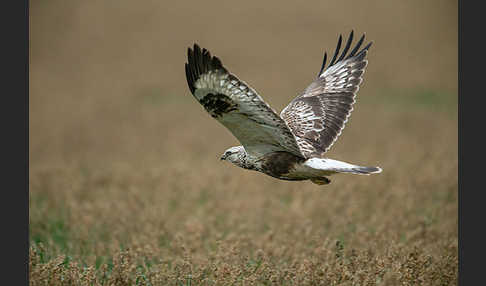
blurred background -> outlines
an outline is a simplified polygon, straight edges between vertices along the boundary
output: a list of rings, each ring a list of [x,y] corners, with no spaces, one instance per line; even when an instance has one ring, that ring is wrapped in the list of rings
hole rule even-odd
[[[368,138],[361,138],[366,149],[373,149],[378,130],[360,123],[363,117],[375,116],[370,124],[380,124],[386,115],[377,116],[376,112],[384,113],[391,108],[386,105],[397,103],[397,109],[411,109],[406,103],[430,104],[432,109],[444,101],[457,102],[457,2],[448,1],[310,1],[303,5],[277,1],[234,3],[221,1],[212,3],[192,1],[84,1],[39,0],[31,2],[30,105],[30,165],[59,163],[111,164],[116,161],[130,164],[155,160],[154,164],[166,164],[167,156],[187,156],[187,150],[196,151],[201,156],[215,158],[228,146],[238,144],[229,132],[212,120],[189,94],[184,71],[187,47],[196,42],[218,56],[229,70],[254,87],[273,108],[279,111],[311,82],[319,70],[324,52],[333,53],[339,34],[346,36],[353,28],[357,37],[366,32],[366,40],[374,42],[369,55],[369,63],[351,120],[335,147],[348,143],[355,129],[368,129]],[[366,105],[371,105],[374,115],[370,115]]]
[[[377,1],[256,1],[138,1],[116,0],[94,1],[30,0],[30,97],[29,102],[30,224],[31,246],[42,242],[50,255],[69,254],[84,261],[101,263],[123,245],[151,245],[175,259],[180,256],[172,244],[178,232],[183,237],[200,231],[204,243],[193,248],[202,260],[209,250],[203,246],[228,236],[253,235],[256,246],[247,248],[251,256],[255,249],[270,249],[264,242],[269,232],[275,233],[286,226],[288,239],[279,243],[294,247],[296,255],[315,255],[311,240],[340,239],[356,249],[367,248],[370,241],[382,242],[376,249],[384,251],[397,244],[418,245],[435,258],[444,252],[435,246],[457,244],[457,1]],[[366,41],[374,41],[368,56],[369,61],[351,118],[339,139],[329,152],[329,157],[362,165],[380,165],[385,172],[372,176],[334,176],[331,185],[321,187],[308,182],[284,182],[219,161],[219,157],[229,146],[240,145],[229,131],[209,116],[190,94],[184,72],[187,48],[197,43],[221,59],[226,68],[253,87],[278,112],[312,82],[320,68],[324,52],[333,53],[339,34],[346,37],[353,28],[357,39],[366,32]]]

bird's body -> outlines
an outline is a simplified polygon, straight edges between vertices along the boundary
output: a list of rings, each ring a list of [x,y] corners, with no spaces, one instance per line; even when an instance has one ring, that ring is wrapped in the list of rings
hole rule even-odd
[[[379,172],[382,170],[376,167],[363,167],[327,158],[312,158],[306,159],[288,152],[282,151],[271,152],[255,157],[248,155],[242,146],[238,146],[228,149],[231,151],[226,151],[222,159],[227,160],[242,168],[257,171],[282,180],[296,181],[309,180],[317,184],[327,184],[331,181],[326,177],[334,174],[341,173],[368,174]]]
[[[358,52],[359,48],[363,41],[364,35],[346,58],[346,54],[351,44],[353,34],[352,31],[343,52],[338,59],[341,42],[341,36],[333,57],[327,69],[325,69],[327,54],[325,55],[323,65],[317,79],[299,96],[292,101],[279,115],[248,85],[226,70],[219,59],[211,56],[206,49],[201,50],[198,45],[194,44],[194,50],[188,49],[188,62],[185,66],[188,85],[193,95],[209,114],[230,130],[243,145],[227,149],[221,158],[243,168],[258,171],[279,179],[292,181],[309,180],[317,184],[327,184],[331,181],[326,177],[338,173],[368,174],[381,172],[380,167],[364,167],[326,158],[323,155],[332,145],[340,134],[352,110],[352,106],[367,63],[366,55],[371,43]]]

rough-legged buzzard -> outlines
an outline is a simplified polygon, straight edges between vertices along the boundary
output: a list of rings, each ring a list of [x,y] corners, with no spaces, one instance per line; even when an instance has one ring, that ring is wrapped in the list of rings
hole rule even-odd
[[[282,180],[309,180],[317,184],[330,184],[328,176],[338,173],[365,174],[379,173],[383,170],[378,167],[364,167],[323,157],[340,135],[351,113],[367,62],[366,58],[371,42],[359,51],[364,39],[364,34],[348,55],[353,38],[352,30],[341,54],[342,35],[340,36],[333,56],[326,69],[327,52],[325,53],[323,63],[316,79],[278,115],[258,94],[255,90],[232,74],[224,67],[219,59],[195,44],[193,49],[188,48],[188,62],[184,65],[189,88],[192,94],[210,115],[230,130],[235,137],[241,142],[242,146],[232,147],[225,151],[221,158],[243,168],[258,171]]]

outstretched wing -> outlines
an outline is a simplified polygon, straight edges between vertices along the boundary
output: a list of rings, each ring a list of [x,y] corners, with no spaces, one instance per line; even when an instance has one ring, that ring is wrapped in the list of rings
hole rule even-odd
[[[195,43],[194,49],[188,48],[188,61],[185,65],[186,76],[190,91],[211,116],[224,125],[241,143],[247,152],[256,156],[276,151],[286,151],[302,157],[301,153],[294,136],[285,122],[252,88],[225,69],[218,58],[210,55],[209,51],[202,49]]]
[[[337,58],[339,54],[342,40],[340,35],[334,55],[327,69],[325,69],[327,53],[325,53],[322,67],[316,80],[309,85],[302,94],[294,99],[280,114],[294,134],[300,149],[305,158],[320,157],[330,148],[340,135],[351,113],[367,62],[366,57],[371,42],[358,52],[364,38],[364,34],[351,52],[346,56],[352,42],[353,36],[353,30],[341,55]]]

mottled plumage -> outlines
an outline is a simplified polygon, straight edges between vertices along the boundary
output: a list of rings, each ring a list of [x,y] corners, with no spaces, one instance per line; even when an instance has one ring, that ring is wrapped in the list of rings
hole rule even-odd
[[[365,58],[371,42],[357,54],[356,54],[364,39],[364,34],[349,55],[345,56],[353,40],[353,32],[351,32],[346,46],[338,60],[334,62],[339,53],[342,37],[340,36],[336,50],[328,68],[324,71],[327,55],[325,53],[323,65],[317,79],[308,86],[303,93],[292,101],[281,113],[281,117],[285,120],[292,131],[297,138],[297,142],[305,158],[322,156],[333,144],[341,133],[351,113],[355,99],[367,62]]]
[[[201,49],[196,43],[193,49],[188,48],[188,61],[185,65],[186,76],[189,88],[192,94],[211,116],[228,128],[243,146],[232,147],[223,154],[222,158],[229,161],[242,168],[259,171],[276,178],[287,180],[310,180],[317,184],[327,184],[331,181],[326,176],[338,173],[368,174],[381,172],[380,167],[362,167],[322,157],[337,139],[351,113],[367,62],[366,57],[371,42],[359,51],[364,39],[364,34],[348,55],[353,39],[352,31],[341,54],[340,50],[342,39],[341,35],[332,59],[326,69],[327,52],[325,53],[323,63],[316,79],[278,115],[253,89],[228,71],[217,57],[212,56],[206,49]]]

